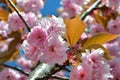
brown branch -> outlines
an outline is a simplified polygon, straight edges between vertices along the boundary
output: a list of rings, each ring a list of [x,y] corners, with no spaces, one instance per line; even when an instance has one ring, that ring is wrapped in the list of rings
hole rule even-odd
[[[25,72],[22,70],[18,68],[10,66],[10,65],[5,64],[1,64],[1,66],[13,69],[20,72],[21,73],[27,76],[29,76],[29,73]]]
[[[69,80],[69,79],[64,77],[56,76],[55,77],[54,75],[50,77],[58,80]]]
[[[64,70],[68,72],[71,72],[71,70],[65,67],[61,70]],[[61,67],[63,65],[56,64],[56,67]]]
[[[27,28],[29,32],[31,31],[28,24],[27,23],[20,13],[20,12],[11,0],[8,0],[8,1],[13,8],[21,19],[26,26],[26,28]]]
[[[100,0],[96,0],[96,2],[88,9],[80,16],[80,19],[82,20],[86,19],[84,18],[91,13],[102,1]]]

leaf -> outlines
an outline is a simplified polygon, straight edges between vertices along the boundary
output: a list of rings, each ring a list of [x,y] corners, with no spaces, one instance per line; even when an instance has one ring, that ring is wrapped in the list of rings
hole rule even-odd
[[[111,34],[103,32],[102,33],[98,33],[94,35],[83,44],[83,46],[82,50],[84,51],[87,47],[93,44],[102,44],[115,39],[116,38],[120,36],[120,34],[114,35],[116,34]]]
[[[6,3],[12,12],[14,11],[14,10],[10,4],[9,4],[8,0],[5,0]],[[12,0],[13,3],[16,4],[16,0]]]
[[[100,44],[93,44],[89,46],[85,49],[87,49],[91,51],[92,49],[96,49],[100,48],[104,50],[104,55],[105,59],[110,60],[113,56],[110,55],[108,50]]]
[[[107,25],[108,20],[107,19],[106,17],[98,15],[95,15],[95,18],[98,23],[105,29]]]
[[[4,3],[4,0],[0,0],[0,3]]]
[[[9,13],[7,13],[9,12],[1,8],[0,11],[0,19],[6,21],[7,21]]]
[[[77,17],[67,20],[64,20],[64,21],[66,25],[66,39],[69,44],[70,48],[71,47],[75,44],[76,44],[76,43],[79,39],[81,35],[84,31],[86,26],[84,22],[83,21],[79,19],[79,16],[75,16]]]
[[[10,38],[14,38],[14,40],[10,42],[9,47],[8,45],[8,50],[4,51],[5,52],[0,53],[0,64],[1,64],[7,61],[12,60],[16,58],[18,56],[19,52],[16,47],[17,47],[17,46],[20,41],[21,37],[21,33],[17,31],[18,32],[12,32],[9,36]]]

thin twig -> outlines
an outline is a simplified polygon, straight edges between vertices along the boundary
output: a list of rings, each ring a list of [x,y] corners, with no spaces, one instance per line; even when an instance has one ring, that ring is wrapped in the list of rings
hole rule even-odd
[[[68,78],[57,76],[54,75],[50,77],[58,80],[70,80]]]
[[[28,29],[29,33],[31,31],[28,24],[27,23],[20,13],[19,11],[12,1],[13,0],[8,0],[8,1],[12,7],[16,12],[21,19],[24,23],[25,24],[27,29]]]
[[[80,19],[82,20],[86,19],[84,18],[91,13],[102,1],[100,0],[96,0],[96,2],[88,9],[80,16]]]
[[[62,69],[68,72],[71,72],[71,70],[65,67]],[[56,67],[61,67],[63,65],[56,64]]]
[[[10,65],[5,64],[1,64],[1,66],[13,69],[20,72],[21,73],[27,76],[29,76],[29,73],[25,72],[22,70],[18,68],[10,66]]]

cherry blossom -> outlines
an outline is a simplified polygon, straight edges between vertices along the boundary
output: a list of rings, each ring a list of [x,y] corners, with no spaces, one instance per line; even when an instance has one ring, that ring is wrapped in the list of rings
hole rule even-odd
[[[53,65],[56,63],[61,64],[63,64],[64,61],[67,60],[67,56],[66,51],[68,48],[67,49],[67,44],[66,44],[64,40],[63,42],[63,40],[60,36],[53,34],[55,35],[53,35],[50,37],[49,38],[45,43],[45,48],[43,52],[43,55],[40,56],[40,61],[41,61],[48,64]]]
[[[33,67],[33,61],[23,58],[25,57],[20,57],[17,61],[17,63],[23,67],[23,68],[30,69]]]
[[[113,75],[113,79],[109,79],[112,80],[120,80],[120,58],[116,57],[112,59],[109,61],[109,62],[111,69],[111,74]]]
[[[19,79],[17,80],[27,80],[27,76],[21,74]]]
[[[101,32],[105,32],[105,30],[100,24],[96,23],[97,24],[92,24],[90,27],[90,33],[93,34]]]
[[[38,20],[37,24],[41,26],[46,29],[49,35],[51,34],[55,34],[64,35],[65,33],[65,25],[62,18],[53,16],[49,18],[48,17],[46,18],[42,18],[39,20]]]
[[[25,19],[27,23],[28,23],[31,28],[34,28],[32,27],[36,26],[36,22],[37,18],[35,14],[31,12],[30,12],[26,14]]]
[[[0,35],[4,36],[2,37],[7,37],[8,33],[9,35],[11,31],[10,31],[7,23],[3,21],[0,21]]]
[[[40,50],[38,47],[32,45],[32,46],[25,40],[22,45],[23,50],[25,54],[25,56],[26,58],[33,61],[34,62],[35,60],[35,62],[39,60],[39,55],[41,55]]]
[[[20,74],[16,71],[8,68],[4,68],[0,73],[0,79],[3,80],[18,80],[20,76]]]
[[[47,38],[47,34],[48,35],[46,30],[40,26],[37,26],[33,27],[31,31],[28,35],[27,40],[30,45],[42,47],[43,45],[43,44]]]
[[[116,7],[120,6],[120,0],[106,0],[106,4],[110,7],[115,6]]]
[[[25,25],[16,12],[12,12],[14,13],[9,14],[8,20],[9,28],[10,30],[15,31],[19,30],[21,28],[25,28]],[[21,12],[21,14],[24,18],[25,17],[25,13],[23,12]]]
[[[0,60],[1,58],[0,65],[0,80],[26,80],[30,78],[32,76],[37,78],[36,76],[40,77],[41,78],[50,78],[46,80],[58,80],[54,78],[53,77],[53,76],[57,76],[61,78],[66,77],[65,72],[65,70],[69,72],[69,80],[120,80],[120,38],[117,38],[113,40],[112,39],[114,36],[112,38],[99,41],[98,41],[101,36],[96,38],[95,36],[91,38],[93,34],[104,32],[109,34],[119,35],[120,33],[120,19],[119,14],[120,4],[120,0],[64,0],[59,1],[61,2],[61,6],[59,9],[60,16],[51,15],[46,17],[41,14],[40,11],[44,6],[45,1],[43,0],[16,0],[16,2],[15,6],[21,9],[20,11],[20,15],[24,18],[25,22],[23,22],[19,16],[17,11],[12,12],[12,11],[8,5],[9,4],[5,5],[9,7],[6,8],[0,6],[0,10],[1,12],[0,14],[4,15],[2,10],[6,10],[9,14],[7,18],[9,19],[5,21],[4,22],[4,17],[0,16],[0,54]],[[77,38],[76,34],[67,36],[67,41],[65,36],[66,34],[66,26],[68,26],[64,21],[64,20],[69,19],[69,20],[75,17],[77,15],[79,15],[81,20],[87,25],[84,31],[81,28],[81,36],[78,36],[79,40],[77,41],[74,39],[78,39]],[[19,55],[15,61],[17,64],[16,68],[12,67],[11,67],[5,63],[7,65],[4,65],[4,61],[14,60],[13,57],[16,57],[16,53],[18,53],[14,50],[23,52],[23,54]],[[89,50],[89,45],[93,44],[93,45],[97,43],[106,48],[111,57],[112,56],[109,60],[105,58],[108,57],[105,53],[103,49],[99,48],[91,49],[90,48]],[[18,40],[17,39],[17,35],[11,34],[13,32],[20,32],[20,42],[10,42],[14,39]],[[73,31],[68,31],[68,33],[75,32],[74,25],[80,24],[75,22],[75,20],[73,20]],[[74,46],[70,45],[69,47],[69,43],[74,43],[72,42],[76,41],[76,44]],[[54,68],[55,69],[49,70],[48,66],[50,66]],[[45,68],[48,69],[48,72],[43,73]],[[35,76],[31,74],[34,73],[34,69],[37,74],[36,74]],[[71,67],[70,72],[67,68],[67,66]],[[7,55],[9,56],[6,55],[10,52],[15,54]],[[40,63],[46,64],[44,69],[43,67],[44,66]],[[83,49],[87,47],[88,49],[84,50]],[[59,66],[54,65],[59,63]],[[28,25],[27,27],[25,24],[26,22]],[[41,65],[40,69],[37,67]],[[101,25],[103,24],[107,25],[105,26]],[[96,42],[94,43],[95,39],[98,43]],[[107,42],[110,40],[112,40],[113,41]],[[103,19],[107,21],[102,21]],[[95,16],[95,15],[99,15],[100,16]],[[82,26],[82,23],[79,25]],[[72,19],[70,22],[72,23]],[[56,71],[58,68],[58,72]],[[38,74],[42,74],[40,75],[36,75]],[[92,3],[95,2],[96,4]],[[1,5],[1,0],[0,3]],[[3,61],[1,60],[4,59]],[[81,64],[76,64],[79,63]],[[19,69],[20,66],[20,71]],[[60,68],[63,67],[65,68]]]
[[[113,77],[110,72],[111,68],[110,70],[110,66],[104,58],[103,55],[104,55],[104,51],[100,48],[95,50],[93,49],[92,48],[91,52],[88,50],[86,50],[86,53],[82,53],[82,61],[81,65],[77,66],[74,68],[72,70],[70,74],[70,80],[108,80],[108,79]]]
[[[61,4],[62,4],[63,7],[65,12],[67,12],[70,17],[74,17],[76,14],[80,14],[81,10],[82,12],[82,7],[74,2],[75,1],[67,0],[62,0]]]
[[[19,6],[24,9],[25,12],[30,12],[31,11],[35,13],[37,13],[42,7],[43,9],[44,4],[43,0],[23,0],[25,1],[21,0],[17,0],[17,2],[18,6]]]
[[[120,32],[120,26],[119,28],[120,22],[120,17],[118,17],[114,20],[111,20],[108,22],[107,29],[109,33],[115,34],[119,34]]]

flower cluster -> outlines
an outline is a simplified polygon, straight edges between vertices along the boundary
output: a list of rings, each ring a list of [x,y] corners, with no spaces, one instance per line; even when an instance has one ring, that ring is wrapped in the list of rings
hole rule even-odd
[[[16,10],[11,10],[15,8],[10,6],[11,0],[0,1],[0,5],[3,1],[8,7],[0,7],[0,80],[26,80],[32,78],[42,80],[59,80],[57,79],[66,80],[120,80],[120,41],[120,11],[119,13],[120,7],[120,0],[61,0],[61,8],[57,11],[61,14],[58,16],[53,15],[44,17],[40,12],[40,9],[44,8],[45,0],[15,0],[15,4],[16,8],[20,8],[20,11]],[[10,65],[5,62],[13,60],[15,67]],[[77,17],[80,16],[80,20],[79,17]]]
[[[113,77],[110,72],[111,68],[110,70],[110,66],[104,58],[103,55],[104,55],[104,51],[102,49],[98,49],[96,50],[92,49],[91,52],[87,50],[86,49],[86,53],[82,53],[82,63],[78,66],[77,66],[73,69],[72,70],[70,76],[70,80],[107,80]]]

